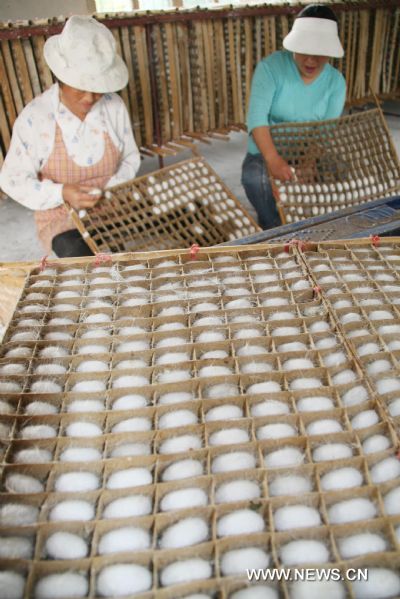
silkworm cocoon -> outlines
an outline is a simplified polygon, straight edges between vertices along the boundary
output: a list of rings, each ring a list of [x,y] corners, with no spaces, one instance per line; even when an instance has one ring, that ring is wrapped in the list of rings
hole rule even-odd
[[[132,340],[134,341],[129,341],[118,344],[116,348],[116,353],[139,352],[149,349],[149,342],[146,340]]]
[[[388,408],[391,415],[392,416],[394,417],[400,415],[400,398],[398,398],[388,404]]]
[[[137,551],[141,551],[149,548],[151,544],[151,537],[149,531],[138,527],[122,527],[122,528],[111,530],[103,535],[100,539],[98,546],[98,552],[100,555],[109,554],[120,552]]]
[[[387,343],[388,349],[392,351],[396,351],[400,349],[400,341],[399,339],[395,339]]]
[[[99,323],[111,322],[111,318],[110,314],[97,312],[95,313],[90,314],[83,318],[83,322],[90,324]]]
[[[217,535],[221,537],[244,534],[249,534],[261,532],[265,529],[265,523],[263,517],[258,513],[250,509],[244,509],[240,510],[236,510],[221,517],[217,522]]]
[[[307,289],[310,287],[310,283],[306,280],[301,279],[291,284],[291,289],[294,291],[298,291]]]
[[[215,503],[225,503],[250,500],[258,498],[261,496],[261,491],[258,484],[253,481],[244,479],[242,480],[236,480],[227,482],[220,485],[215,492]]]
[[[155,361],[157,365],[169,364],[183,362],[190,360],[190,354],[186,352],[170,352],[172,353],[167,353],[157,357]]]
[[[109,489],[119,489],[152,484],[153,480],[151,472],[146,468],[128,468],[114,472],[109,476],[106,487]]]
[[[206,492],[200,488],[193,487],[189,488],[185,488],[172,491],[164,495],[160,503],[160,507],[161,511],[171,511],[175,510],[205,506],[208,502],[208,497]]]
[[[236,352],[238,356],[247,356],[262,355],[268,353],[267,349],[266,348],[262,346],[250,345],[244,345],[243,347],[239,348]]]
[[[363,477],[360,471],[355,468],[349,467],[345,467],[330,471],[321,476],[321,488],[327,491],[331,490],[352,488],[361,486],[363,482]]]
[[[290,389],[294,390],[298,390],[316,388],[320,388],[322,385],[322,381],[315,377],[301,377],[293,379],[290,383]]]
[[[181,426],[185,426],[197,423],[197,417],[195,413],[190,410],[183,410],[177,410],[166,413],[159,417],[158,424],[158,428],[161,429],[177,427]]]
[[[252,306],[252,302],[248,299],[244,298],[242,299],[238,299],[232,300],[226,303],[225,304],[225,309],[229,310],[232,309],[250,309]],[[215,310],[215,305],[214,308]]]
[[[194,397],[191,392],[187,392],[181,391],[183,392],[170,392],[163,394],[159,397],[158,403],[162,405],[167,405],[186,402],[186,401],[190,401],[194,399]]]
[[[64,365],[58,364],[52,363],[54,364],[45,363],[47,364],[41,364],[36,368],[34,369],[34,373],[37,374],[63,374],[65,373],[67,369]]]
[[[245,548],[235,549],[225,552],[221,559],[221,571],[224,576],[232,576],[245,575],[247,569],[263,569],[268,567],[270,562],[270,556],[262,549],[255,547],[247,547]]]
[[[98,576],[96,585],[98,594],[102,597],[122,597],[127,595],[131,595],[146,591],[150,589],[152,585],[152,575],[148,568],[140,565],[130,563],[128,564],[115,564],[104,567],[100,572]]]
[[[359,429],[364,428],[375,425],[379,422],[379,417],[375,410],[366,410],[359,413],[351,419],[351,424],[354,429]]]
[[[67,405],[67,411],[72,413],[89,412],[98,412],[104,410],[104,404],[102,400],[75,400]]]
[[[55,405],[45,402],[39,401],[35,401],[30,403],[25,406],[25,413],[28,415],[44,415],[57,413],[59,411]]]
[[[202,445],[202,441],[198,436],[190,434],[173,437],[168,439],[167,439],[161,443],[159,450],[160,454],[170,454],[190,451],[200,449]]]
[[[375,343],[371,342],[360,345],[357,349],[357,352],[359,356],[363,356],[378,353],[380,350],[379,345]]]
[[[91,472],[68,472],[60,475],[55,482],[55,490],[59,492],[83,492],[95,490],[99,487],[99,479],[97,475]]]
[[[52,454],[49,450],[37,448],[30,448],[28,449],[24,449],[17,452],[14,457],[14,461],[17,463],[49,463],[52,459]]]
[[[32,476],[18,473],[7,475],[5,482],[5,486],[8,492],[15,493],[41,493],[44,489],[44,485],[36,478]]]
[[[335,338],[333,337],[324,337],[326,338],[319,339],[315,341],[315,344],[316,348],[321,349],[329,349],[336,346],[337,342]]]
[[[133,417],[119,422],[112,427],[111,432],[115,433],[128,432],[142,432],[151,430],[152,426],[151,420],[147,418],[143,417]]]
[[[57,432],[52,426],[48,425],[31,425],[23,428],[20,432],[20,437],[23,439],[34,439],[51,438],[56,436]]]
[[[103,381],[99,380],[83,380],[74,384],[72,388],[72,392],[78,393],[85,392],[90,392],[94,393],[98,392],[102,392],[106,390],[106,385]]]
[[[202,463],[196,460],[190,459],[186,459],[175,462],[170,465],[163,471],[162,476],[162,480],[165,482],[176,480],[182,480],[188,478],[200,476],[203,474],[203,467]]]
[[[400,390],[400,379],[394,378],[384,378],[379,380],[375,383],[379,394],[384,394],[389,393]]]
[[[170,563],[161,572],[160,578],[162,586],[168,586],[210,578],[212,574],[212,567],[208,560],[206,560],[199,558],[193,558]],[[196,594],[187,595],[185,599],[207,599],[211,596],[196,593]]]
[[[165,529],[162,534],[160,540],[160,549],[172,549],[196,545],[207,540],[209,536],[209,528],[207,523],[201,518],[194,517],[183,519]]]
[[[322,419],[311,422],[306,429],[309,435],[322,435],[341,432],[343,431],[343,427],[337,420],[331,419]]]
[[[282,476],[278,476],[272,480],[272,481],[269,485],[269,493],[271,496],[290,495],[299,495],[311,492],[312,490],[312,484],[310,479],[303,476],[295,475],[284,475]]]
[[[243,443],[249,442],[249,436],[246,430],[238,428],[230,428],[213,432],[209,437],[209,444],[212,446]]]
[[[284,352],[299,351],[306,351],[307,349],[307,345],[302,342],[290,342],[288,343],[280,344],[277,348],[279,352],[286,353]]]
[[[199,343],[210,343],[224,341],[226,337],[225,332],[221,331],[203,331],[203,332],[199,334],[196,338],[196,342]]]
[[[77,372],[103,372],[109,370],[109,365],[106,363],[99,360],[87,360],[80,363],[76,369]]]
[[[293,326],[282,326],[271,330],[271,336],[296,336],[301,334],[301,330],[299,327]]]
[[[228,472],[245,469],[251,469],[256,467],[256,459],[254,455],[247,452],[240,451],[217,455],[212,462],[212,473]]]
[[[149,384],[149,380],[148,376],[140,375],[125,375],[114,379],[112,383],[112,387],[115,388],[134,387],[138,387],[145,386]]]
[[[26,372],[27,368],[25,364],[17,363],[15,364],[7,364],[1,367],[0,368],[0,373],[3,375],[10,375],[21,374]],[[38,373],[38,369],[36,369],[34,373]],[[46,365],[47,368],[50,365]]]
[[[289,424],[285,423],[275,423],[273,424],[267,424],[263,426],[258,428],[256,432],[257,439],[261,440],[266,439],[278,439],[280,438],[296,436],[297,432],[295,428]]]
[[[206,391],[207,398],[214,399],[221,399],[226,397],[230,397],[234,396],[239,395],[239,388],[234,384],[225,383],[221,383],[208,387]]]
[[[275,297],[271,298],[267,298],[263,300],[262,301],[262,305],[265,307],[277,307],[282,306],[289,305],[289,300],[285,298],[281,297]]]
[[[25,583],[25,577],[21,573],[10,570],[4,570],[0,572],[0,583],[1,595],[2,599],[23,599],[24,595]]]
[[[368,454],[383,451],[389,447],[390,447],[390,440],[385,436],[380,434],[376,434],[371,436],[364,440],[363,447],[364,453]]]
[[[242,589],[230,595],[228,599],[278,599],[278,592],[271,587],[264,585],[258,585],[256,586],[252,584],[251,586]]]
[[[112,501],[104,508],[102,516],[105,519],[113,519],[137,517],[147,515],[151,513],[153,508],[152,505],[152,497],[145,495],[135,495],[131,496],[121,497]]]
[[[283,565],[288,566],[296,565],[302,563],[325,563],[329,561],[330,557],[329,549],[325,543],[321,541],[310,539],[299,539],[290,542],[282,546],[279,551],[280,559]]]
[[[146,397],[140,395],[134,394],[129,394],[120,397],[113,402],[112,407],[113,410],[129,410],[147,406],[147,401]]]
[[[48,556],[53,559],[82,559],[88,555],[88,546],[85,540],[77,534],[73,534],[69,532],[61,532],[61,531],[53,534],[48,537],[45,544],[45,551]]]
[[[22,357],[30,357],[33,351],[32,348],[25,347],[21,346],[22,347],[17,347],[9,350],[6,352],[5,357],[9,358]]]
[[[324,359],[324,365],[328,367],[333,367],[338,366],[346,362],[347,358],[345,353],[341,351],[338,351],[324,356],[323,361]]]
[[[321,526],[321,519],[319,511],[312,507],[299,504],[294,505],[284,506],[277,509],[274,513],[274,519],[275,529],[280,531],[317,526]]]
[[[286,414],[290,412],[289,405],[281,401],[275,400],[265,400],[251,406],[251,412],[252,416],[257,417],[271,415]]]
[[[349,369],[346,369],[332,376],[332,382],[335,386],[336,385],[348,384],[358,379],[357,374],[353,371]]]
[[[78,347],[77,352],[78,354],[83,355],[106,353],[109,351],[109,347],[106,345],[95,345],[89,344],[91,345],[86,345]]]
[[[314,363],[309,359],[303,358],[291,358],[293,359],[286,360],[283,364],[283,369],[288,371],[295,370],[302,370],[314,367]]]
[[[94,437],[102,435],[102,429],[97,424],[90,422],[78,421],[76,422],[72,422],[68,424],[65,430],[65,435],[73,437]]]
[[[311,581],[305,580],[298,580],[290,585],[290,599],[321,599],[322,597],[338,599],[345,599],[347,592],[342,583],[334,580],[318,580],[316,579]]]
[[[30,537],[14,536],[2,536],[0,546],[0,559],[31,559],[33,552],[33,541]],[[4,580],[1,580],[1,573],[0,575],[0,585],[3,585]],[[2,590],[5,587],[1,586]]]
[[[309,397],[301,398],[297,403],[297,407],[298,411],[311,412],[317,411],[330,410],[335,407],[333,401],[329,397],[319,396]]]
[[[397,487],[388,492],[384,497],[384,503],[385,509],[387,514],[392,515],[396,515],[400,513],[400,487]]]
[[[15,411],[15,407],[11,405],[7,402],[2,400],[0,400],[0,413],[1,415],[14,413]]]
[[[118,370],[123,370],[123,369],[127,370],[129,369],[130,370],[138,368],[144,368],[148,366],[148,362],[144,360],[140,359],[133,359],[129,360],[122,360],[114,364],[113,367]]]
[[[53,381],[47,380],[40,380],[34,382],[31,387],[31,393],[61,393],[62,389],[61,385]]]
[[[387,542],[383,537],[378,534],[370,533],[367,532],[353,535],[339,540],[338,543],[340,553],[343,559],[352,559],[364,554],[387,551],[388,546]]]
[[[362,520],[367,520],[373,518],[377,515],[377,510],[372,501],[363,497],[359,497],[339,502],[332,505],[328,508],[328,515],[330,523],[337,524]]]
[[[274,451],[272,451],[264,456],[264,463],[267,468],[281,468],[295,466],[302,464],[304,460],[304,455],[298,448],[294,447],[284,447]]]
[[[369,312],[369,316],[370,320],[376,320],[393,319],[394,317],[393,313],[387,310],[373,310]]]
[[[342,402],[345,406],[350,407],[361,403],[369,399],[369,395],[367,389],[361,385],[358,385],[346,391],[341,397]]]
[[[119,445],[112,450],[110,456],[113,457],[122,457],[142,455],[150,455],[150,445],[143,443],[124,443]]]
[[[282,391],[279,382],[270,380],[272,381],[265,381],[260,383],[256,383],[249,386],[246,390],[246,394],[271,393],[278,392]]]
[[[184,345],[187,343],[187,339],[184,337],[166,337],[164,338],[159,340],[155,345],[156,348],[174,347]]]
[[[235,405],[225,404],[226,405],[217,406],[208,410],[205,416],[205,421],[210,421],[227,420],[241,418],[243,415],[243,411],[239,406]]]
[[[400,577],[398,573],[390,569],[386,568],[368,567],[368,580],[354,580],[352,583],[352,588],[355,599],[375,599],[373,598],[386,599],[400,595]]]
[[[233,374],[232,370],[229,368],[225,366],[219,366],[215,365],[217,366],[205,366],[199,369],[198,376],[202,378],[205,377],[224,376]]]
[[[94,461],[101,460],[102,454],[98,449],[89,447],[68,447],[59,455],[59,460],[63,462],[81,462]]]
[[[374,466],[370,467],[370,472],[372,481],[376,484],[378,484],[400,477],[400,462],[397,457],[391,456],[375,464]]]
[[[0,506],[0,525],[5,526],[23,526],[33,524],[37,522],[39,511],[37,507],[31,505],[19,503],[5,503]]]

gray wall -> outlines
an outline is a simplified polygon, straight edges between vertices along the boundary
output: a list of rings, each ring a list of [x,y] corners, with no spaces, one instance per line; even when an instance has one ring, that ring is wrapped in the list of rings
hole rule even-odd
[[[89,14],[95,12],[95,0],[4,0],[0,0],[0,20],[10,21],[40,18],[45,18],[61,16],[69,16],[73,14]]]

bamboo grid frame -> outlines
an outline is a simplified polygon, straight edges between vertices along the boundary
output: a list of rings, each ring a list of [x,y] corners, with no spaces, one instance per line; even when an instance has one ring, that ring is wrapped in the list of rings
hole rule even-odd
[[[380,108],[377,108],[334,119],[317,122],[272,125],[271,134],[278,152],[294,170],[295,181],[275,182],[273,188],[282,223],[291,223],[300,220],[333,212],[339,209],[349,208],[365,202],[394,195],[400,191],[400,162],[384,117]]]
[[[175,153],[191,139],[205,139],[210,135],[224,135],[232,129],[243,128],[253,69],[262,57],[281,48],[284,36],[288,31],[299,6],[267,6],[230,9],[182,11],[170,13],[148,13],[140,15],[108,15],[100,19],[112,30],[119,50],[128,66],[130,77],[128,85],[121,93],[129,112],[135,137],[142,152],[164,156]],[[348,103],[368,101],[370,88],[381,98],[393,98],[399,94],[400,65],[400,9],[398,0],[371,0],[354,2],[331,3],[339,18],[339,28],[346,55],[336,63],[345,76],[348,84]],[[46,37],[60,32],[63,23],[54,21],[0,25],[0,166],[9,147],[13,124],[17,116],[28,102],[51,85],[52,75],[43,59],[42,51]]]
[[[88,592],[81,595],[96,598],[97,578],[102,568],[115,563],[137,563],[150,568],[154,578],[150,590],[137,595],[144,599],[178,599],[195,592],[226,599],[249,582],[243,577],[224,575],[221,567],[226,552],[253,546],[268,552],[273,567],[283,567],[281,548],[288,542],[301,539],[321,540],[329,550],[329,560],[318,567],[338,567],[343,575],[348,568],[388,568],[399,574],[400,514],[390,512],[385,497],[400,484],[394,471],[387,480],[378,480],[375,465],[398,454],[400,417],[389,412],[397,392],[379,393],[380,382],[387,376],[398,377],[400,352],[389,345],[397,340],[389,326],[400,326],[399,296],[400,251],[398,237],[379,241],[359,240],[284,246],[280,244],[201,249],[194,262],[187,251],[150,252],[112,256],[110,264],[98,266],[96,258],[64,259],[42,266],[27,264],[25,284],[0,350],[1,398],[10,408],[9,413],[2,413],[0,509],[12,501],[38,509],[39,521],[12,526],[0,520],[1,535],[18,535],[32,541],[32,558],[0,560],[1,569],[21,572],[26,578],[24,599],[31,597],[41,577],[62,572],[80,572],[88,576]],[[166,352],[157,342],[172,335],[158,327],[178,320],[186,340],[181,348],[190,352],[190,360],[181,364],[190,370],[194,380],[180,383],[178,388],[194,395],[184,403],[168,405],[159,400],[170,387],[159,383],[158,359]],[[105,403],[103,412],[75,413],[68,409],[79,395],[71,389],[83,379],[78,366],[89,357],[78,350],[92,341],[85,336],[96,329],[105,334],[96,341],[111,344],[112,350],[96,356],[111,363],[107,374],[92,373],[94,379],[105,382],[107,390],[89,396]],[[188,292],[201,274],[211,285],[204,286],[215,309],[207,314],[224,320],[215,330],[227,333],[225,341],[206,343],[196,340],[204,329],[197,320],[205,314],[193,309],[200,299],[178,297],[168,299],[169,292],[160,290],[161,284],[182,282]],[[203,445],[189,454],[202,465],[203,473],[188,480],[167,482],[163,476],[167,467],[188,455],[184,453],[162,453],[163,444],[176,434],[197,434]],[[128,373],[117,365],[128,356],[118,349],[120,342],[134,339],[149,340],[149,349],[136,356],[148,361],[149,366],[135,371],[151,378],[151,384],[140,388],[112,386],[119,376]],[[170,550],[160,547],[159,541],[168,526],[185,517],[200,517],[210,526],[207,542]],[[140,551],[100,555],[99,542],[103,534],[125,526],[135,526],[151,532],[151,548]],[[118,433],[112,428],[131,415],[152,419],[152,430],[136,436],[152,447],[149,455],[124,458],[113,456],[114,449],[132,439],[131,433]],[[47,537],[59,530],[80,535],[90,546],[90,555],[80,560],[50,560],[46,554]],[[161,586],[162,571],[171,563],[196,557],[203,559],[212,566],[211,577],[170,586]],[[82,439],[68,434],[68,426],[83,419],[101,427],[101,436],[84,441],[101,456],[98,461],[69,463],[62,460],[63,451],[81,445]],[[244,508],[256,512],[265,520],[264,532],[226,537],[217,534],[218,521],[229,513]],[[242,417],[230,422],[206,420],[207,412],[222,402],[207,396],[209,389],[225,380],[237,387],[238,394],[230,396],[228,401],[242,411]],[[340,542],[343,537],[367,531],[376,533],[387,542],[386,550],[346,559],[341,555]],[[277,509],[297,503],[319,510],[322,519],[320,525],[282,530],[277,526]],[[140,493],[151,500],[152,512],[140,517],[106,519],[105,512],[111,500]],[[336,502],[355,498],[369,500],[376,510],[370,517],[341,524],[333,521],[330,510]],[[333,403],[331,408],[319,413],[300,410],[300,401],[306,396],[320,396],[321,389],[294,390],[290,384],[299,376],[319,377],[323,382],[323,394]],[[204,491],[208,499],[207,506],[164,512],[161,505],[167,493],[194,486]],[[106,488],[110,475],[127,466],[149,468],[153,483],[140,487],[124,489]],[[259,499],[236,502],[217,501],[219,485],[243,479],[257,484],[261,493]],[[80,498],[94,507],[93,518],[82,522],[78,511],[74,521],[50,521],[50,512],[62,500]],[[75,468],[99,476],[100,488],[88,492],[58,491],[57,480]],[[113,306],[106,309],[112,317],[108,324],[89,323],[91,290],[112,287]],[[330,489],[323,486],[324,475],[341,467],[352,467],[360,470],[363,482],[355,489]],[[301,335],[277,334],[281,323],[272,318],[277,308],[264,305],[263,300],[284,296],[293,315],[292,324],[302,328]],[[212,466],[222,454],[240,450],[254,456],[254,467],[219,474]],[[308,493],[274,495],[272,488],[277,476],[302,475],[312,483]],[[304,463],[276,469],[263,459],[284,445],[304,453]],[[231,307],[229,290],[236,284],[224,280],[239,273],[238,267],[251,293],[252,307]],[[31,474],[43,483],[43,492],[14,494],[7,487],[9,476],[18,473]],[[128,309],[122,306],[133,275],[136,287],[140,273],[151,303]],[[193,410],[198,423],[168,430],[160,426],[161,418],[179,408]],[[352,450],[348,458],[317,461],[314,450],[328,442],[345,444]],[[282,422],[295,427],[297,436],[262,440],[257,433],[264,425]],[[142,393],[149,404],[128,412],[116,408],[113,403],[129,390]],[[67,301],[56,293],[75,292],[75,299],[70,296],[72,324],[51,324],[57,305]],[[242,444],[213,445],[211,438],[225,426],[250,437]],[[254,409],[272,397],[288,406],[288,413],[262,417]],[[344,430],[326,435],[312,433],[311,426],[321,418],[337,419]],[[25,427],[34,425],[53,427],[57,435],[43,439],[23,439]],[[44,463],[25,463],[21,451],[33,447],[50,452],[51,460]],[[281,383],[282,390],[271,395],[252,393],[249,385],[267,380]],[[51,378],[63,391],[38,395],[32,387],[40,378]],[[282,365],[294,357],[309,358],[315,366],[305,371],[287,371]],[[51,415],[29,415],[28,405],[35,400],[46,401],[57,410]],[[201,376],[201,369],[212,364],[236,369],[228,377]],[[381,435],[389,441],[387,448],[369,453],[365,441],[375,435]],[[367,410],[375,411],[377,423],[359,428],[351,423]],[[276,274],[280,291],[265,291],[257,276]],[[246,366],[255,360],[274,367],[271,373],[246,374]],[[364,401],[346,403],[346,393],[356,385],[365,389]],[[258,356],[244,357],[240,350],[250,342],[265,348]],[[44,351],[56,344],[65,351],[65,358],[46,358]],[[227,350],[228,357],[208,360],[201,355],[216,348]],[[352,383],[333,383],[344,368],[355,373]],[[292,595],[291,585],[284,581],[272,586],[286,599]],[[373,373],[369,366],[376,359],[386,360],[390,370]],[[282,344],[301,340],[307,347],[307,351],[290,351]],[[343,594],[351,599],[359,595],[349,581],[343,581]],[[379,351],[371,355],[360,352],[365,343],[377,343]],[[334,348],[345,357],[343,363],[328,363]],[[254,337],[234,337],[248,322]],[[49,375],[53,364],[66,365],[65,374]],[[10,365],[27,367],[24,373],[5,374]],[[171,317],[162,312],[163,307],[185,308]],[[375,311],[390,311],[391,319],[376,319]],[[21,347],[22,333],[27,354],[18,356],[14,351]],[[336,345],[327,348],[320,342],[328,336]],[[133,324],[144,329],[129,332],[122,327]],[[371,267],[379,267],[380,278],[371,276]],[[28,317],[39,319],[38,325],[24,322]],[[48,369],[45,377],[35,371],[42,366]],[[65,333],[55,341],[48,333]],[[350,281],[350,272],[363,278]],[[315,324],[325,322],[324,331]],[[357,314],[357,320],[344,317]]]

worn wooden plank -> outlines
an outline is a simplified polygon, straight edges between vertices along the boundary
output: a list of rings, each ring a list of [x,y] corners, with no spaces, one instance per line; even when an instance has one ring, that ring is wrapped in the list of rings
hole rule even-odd
[[[170,109],[169,88],[169,83],[167,73],[167,68],[165,60],[165,56],[162,33],[162,26],[155,24],[152,30],[152,38],[154,41],[154,52],[156,64],[154,65],[157,73],[157,78],[158,92],[159,96],[158,100],[161,112],[160,117],[160,124],[162,131],[162,137],[167,140],[172,138]]]
[[[253,61],[253,39],[252,26],[251,19],[248,18],[244,20],[245,42],[245,107],[247,108],[250,96],[251,86],[252,77],[254,68]]]
[[[215,93],[214,70],[214,60],[213,62],[214,54],[213,49],[214,43],[212,25],[210,20],[202,22],[203,47],[204,51],[205,78],[206,84],[206,95],[209,118],[209,129],[215,129],[216,125],[215,110]]]
[[[169,67],[170,87],[172,106],[172,117],[171,128],[173,137],[179,137],[182,132],[182,115],[181,110],[180,79],[179,60],[177,54],[176,33],[174,24],[169,23],[165,25],[166,36]]]
[[[11,54],[9,43],[7,40],[1,40],[1,49],[3,56],[7,76],[9,80],[10,86],[13,96],[16,112],[18,114],[23,110],[24,104],[20,90],[16,72],[14,63],[13,58]]]
[[[142,142],[141,137],[140,119],[140,115],[138,107],[138,101],[133,66],[133,59],[130,38],[130,31],[128,27],[123,27],[121,30],[121,42],[124,59],[128,69],[129,77],[127,91],[128,91],[130,115],[132,128],[136,142],[139,146]]]
[[[142,99],[144,127],[145,136],[142,143],[150,146],[153,142],[154,138],[153,117],[153,111],[151,93],[151,87],[150,83],[146,36],[144,27],[134,27],[134,34],[137,58],[137,62],[139,73],[140,87]]]
[[[178,46],[178,53],[180,60],[181,84],[182,123],[182,130],[185,131],[193,129],[193,108],[192,85],[190,64],[189,51],[189,32],[188,25],[178,22],[176,25],[176,31]]]
[[[227,75],[226,52],[224,40],[224,35],[223,24],[221,20],[213,22],[215,33],[214,37],[215,41],[216,80],[218,103],[218,118],[217,122],[219,127],[227,126],[229,119],[229,103],[228,96],[229,92],[227,84]]]
[[[43,50],[45,42],[46,41],[44,36],[35,36],[31,38],[35,61],[40,82],[40,86],[42,91],[49,88],[53,84],[53,80],[51,72],[44,59]]]
[[[40,82],[35,59],[31,43],[32,38],[28,39],[22,40],[22,46],[24,53],[32,87],[32,91],[34,96],[40,95],[43,92]]]
[[[23,100],[25,105],[31,101],[34,96],[29,74],[28,66],[26,60],[21,41],[20,39],[16,39],[11,42],[12,53],[14,58],[14,62],[17,75],[22,93]]]
[[[9,80],[7,76],[6,69],[2,53],[0,51],[0,85],[1,95],[3,99],[4,108],[6,120],[7,120],[9,129],[11,130],[17,116],[13,100],[12,93]]]

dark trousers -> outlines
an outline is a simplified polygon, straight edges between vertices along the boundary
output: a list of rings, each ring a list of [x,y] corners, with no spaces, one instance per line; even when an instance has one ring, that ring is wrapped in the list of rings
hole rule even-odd
[[[57,235],[52,239],[52,248],[55,254],[59,257],[71,257],[90,256],[94,255],[92,251],[85,242],[77,229],[73,229]]]
[[[261,154],[254,154],[247,153],[242,166],[242,176],[241,181],[246,193],[248,199],[254,207],[257,213],[260,226],[264,229],[272,228],[280,225],[281,221],[273,194],[264,159]]]

